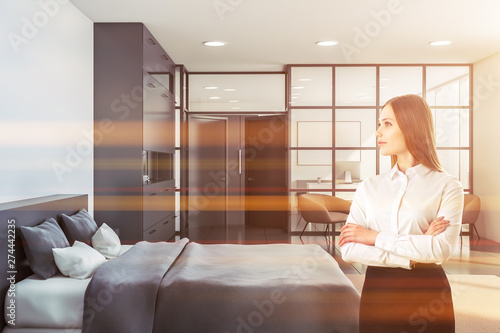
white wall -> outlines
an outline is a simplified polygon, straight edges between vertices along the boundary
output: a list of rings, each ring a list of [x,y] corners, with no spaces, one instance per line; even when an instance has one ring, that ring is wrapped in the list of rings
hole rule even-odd
[[[89,208],[93,211],[93,149],[93,23],[77,9],[66,0],[2,0],[0,7],[1,37],[0,42],[0,203],[34,197],[60,193],[89,194]]]
[[[473,64],[474,107],[473,122],[473,192],[481,197],[482,205],[481,211],[477,225],[480,236],[500,242],[500,133],[499,129],[500,119],[500,53]]]

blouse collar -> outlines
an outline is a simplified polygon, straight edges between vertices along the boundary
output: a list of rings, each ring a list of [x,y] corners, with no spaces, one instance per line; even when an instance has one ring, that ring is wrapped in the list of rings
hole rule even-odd
[[[419,164],[407,169],[405,175],[411,175],[415,174],[419,176],[422,176],[431,170],[422,164],[421,163]],[[391,179],[399,172],[400,172],[397,164],[397,162],[391,170],[389,175]]]

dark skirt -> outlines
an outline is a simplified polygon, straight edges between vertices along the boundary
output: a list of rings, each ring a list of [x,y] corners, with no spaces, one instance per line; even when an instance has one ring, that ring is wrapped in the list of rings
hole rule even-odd
[[[376,267],[368,266],[361,296],[360,313],[360,333],[368,332],[372,333],[379,332],[387,333],[398,332],[411,332],[426,333],[430,332],[451,333],[455,331],[454,313],[450,286],[445,273],[441,266],[433,264],[418,264],[411,270],[396,268]]]

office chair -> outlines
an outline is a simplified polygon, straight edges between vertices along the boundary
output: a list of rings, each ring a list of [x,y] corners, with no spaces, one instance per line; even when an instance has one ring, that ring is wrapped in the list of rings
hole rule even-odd
[[[330,223],[332,226],[332,231],[335,237],[336,236],[334,225],[337,223],[345,223],[350,210],[351,202],[333,196],[321,194],[302,194],[298,196],[298,206],[301,216],[305,221],[306,223],[300,235],[300,239],[310,222],[311,223],[326,224],[325,237],[328,237]]]
[[[475,228],[475,223],[477,220],[479,215],[481,204],[480,198],[476,195],[470,194],[464,194],[464,207],[463,211],[462,224],[469,224],[469,232],[462,232],[462,228],[460,231],[461,242],[462,244],[462,236],[464,235],[473,236],[474,230],[479,240],[480,237],[476,227]]]

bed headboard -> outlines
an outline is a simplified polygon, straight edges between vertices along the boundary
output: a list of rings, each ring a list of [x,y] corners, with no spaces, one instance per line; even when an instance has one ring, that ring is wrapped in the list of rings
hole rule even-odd
[[[36,198],[0,204],[0,286],[1,310],[0,331],[6,325],[3,314],[4,308],[5,295],[10,286],[10,282],[6,279],[12,275],[19,281],[33,274],[27,261],[20,236],[19,228],[22,226],[34,226],[39,224],[51,217],[55,218],[59,223],[61,218],[62,213],[69,215],[76,213],[83,208],[88,209],[88,195],[52,195],[43,197]],[[9,225],[15,225],[15,236],[12,229]],[[15,267],[10,265],[15,263]]]

